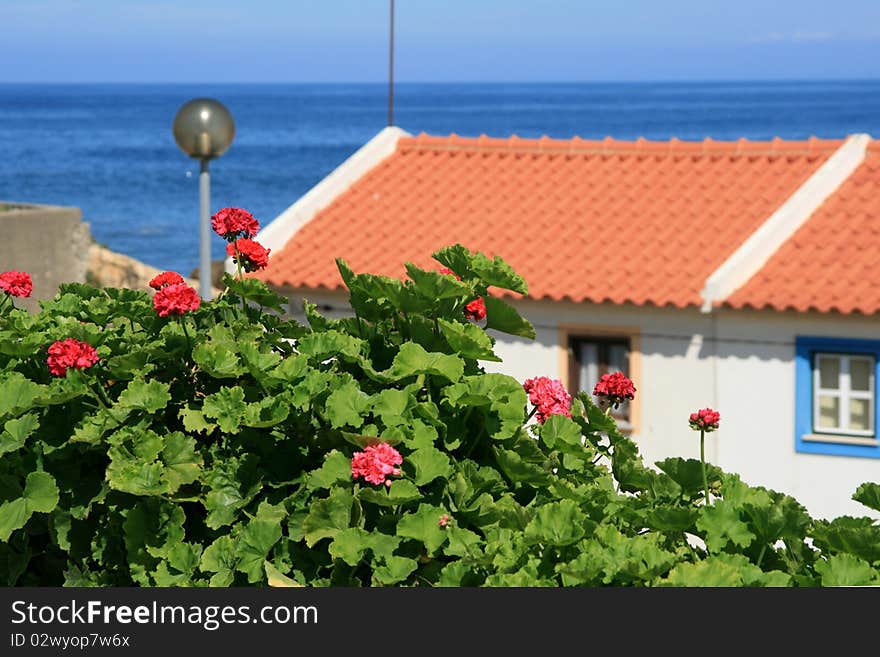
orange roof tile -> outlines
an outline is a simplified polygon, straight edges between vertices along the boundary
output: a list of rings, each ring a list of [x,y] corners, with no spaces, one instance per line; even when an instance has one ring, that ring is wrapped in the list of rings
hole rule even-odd
[[[276,287],[341,289],[342,283],[333,260],[342,256],[355,271],[403,277],[406,260],[424,267],[439,267],[429,254],[453,242],[506,260],[528,282],[530,298],[543,299],[684,306],[701,304],[700,291],[707,277],[842,144],[842,140],[701,142],[667,141],[570,140],[439,136],[400,137],[395,152],[375,166],[300,229],[271,259],[270,267],[258,276]]]
[[[870,142],[864,161],[853,173],[780,248],[755,275],[728,297],[725,305],[736,308],[749,307],[829,312],[874,314],[880,310],[880,182],[880,142]]]

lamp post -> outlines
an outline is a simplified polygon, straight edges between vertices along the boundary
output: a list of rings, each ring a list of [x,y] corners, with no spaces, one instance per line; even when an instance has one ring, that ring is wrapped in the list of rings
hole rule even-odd
[[[210,180],[208,162],[224,153],[231,145],[235,132],[234,122],[230,113],[224,105],[215,99],[201,97],[190,100],[180,107],[173,121],[173,133],[177,145],[189,156],[200,160],[199,188],[200,192],[200,259],[199,278],[200,296],[206,300],[211,298],[212,283],[210,243]]]

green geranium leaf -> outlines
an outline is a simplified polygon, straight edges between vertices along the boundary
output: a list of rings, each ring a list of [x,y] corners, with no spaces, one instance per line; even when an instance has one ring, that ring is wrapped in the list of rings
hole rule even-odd
[[[369,396],[362,392],[357,383],[350,381],[345,383],[331,393],[327,399],[326,404],[327,416],[334,428],[340,428],[347,425],[357,428],[363,425],[363,416],[369,408],[370,404]]]
[[[453,322],[440,318],[438,322],[442,333],[452,349],[464,358],[471,358],[489,361],[499,361],[502,360],[493,353],[493,340],[485,331],[476,325],[468,323]]]
[[[486,294],[483,298],[486,309],[486,329],[493,329],[508,334],[530,339],[535,339],[536,333],[532,324],[521,316],[516,309],[501,299]]]
[[[367,539],[368,532],[358,527],[348,527],[336,533],[328,548],[330,556],[336,559],[341,559],[350,566],[354,567],[358,565],[369,546]]]
[[[679,485],[686,496],[692,497],[703,493],[702,467],[700,461],[695,459],[684,459],[676,457],[666,459],[656,463],[657,467]],[[706,463],[707,478],[711,487],[712,481],[721,481],[721,469]]]
[[[250,277],[239,279],[226,273],[223,278],[223,283],[229,291],[247,301],[251,301],[261,307],[284,313],[288,302],[287,298],[275,292],[264,282]]]
[[[827,560],[819,560],[815,565],[816,572],[820,574],[822,586],[863,586],[880,584],[880,572],[865,561],[854,555],[845,553],[830,556]]]
[[[422,486],[438,478],[447,478],[452,472],[452,465],[446,454],[434,447],[423,447],[414,451],[404,459],[404,468],[414,469],[414,482],[416,486]]]
[[[160,560],[168,558],[173,548],[183,542],[185,534],[183,526],[185,519],[185,512],[177,505],[158,498],[150,498],[141,501],[129,510],[123,525],[123,531],[130,573],[135,582],[143,586],[151,586],[153,582],[150,576]]]
[[[705,541],[710,552],[719,552],[729,543],[745,548],[757,537],[749,529],[747,524],[741,520],[739,511],[732,503],[722,500],[710,506],[701,507],[700,516],[696,523],[697,528],[706,533]]]
[[[855,518],[848,516],[842,516],[830,521],[818,520],[813,523],[812,532],[815,545],[819,548],[832,554],[849,553],[871,563],[880,561],[880,528],[873,519],[867,517]]]
[[[396,555],[385,559],[383,564],[374,568],[373,575],[376,580],[381,584],[388,585],[396,584],[405,580],[418,566],[418,562],[414,559]]]
[[[447,535],[444,529],[439,524],[440,519],[446,512],[443,508],[422,502],[416,512],[408,512],[401,517],[397,525],[397,535],[406,538],[410,538],[421,541],[424,545],[429,555],[439,549],[447,539]]]
[[[666,578],[658,582],[658,586],[687,587],[743,587],[743,580],[737,567],[728,563],[723,559],[716,556],[711,556],[704,560],[694,563],[681,562],[674,567]]]
[[[195,440],[179,432],[175,432],[165,436],[165,443],[161,457],[164,464],[163,477],[167,483],[169,492],[174,493],[182,486],[194,482],[198,479],[203,462],[202,456],[196,453],[196,444]]]
[[[512,482],[527,483],[538,485],[544,485],[550,480],[550,474],[547,469],[539,465],[525,461],[517,452],[500,448],[492,447],[499,468]]]
[[[413,482],[404,479],[393,481],[390,487],[384,486],[373,488],[362,488],[358,491],[357,496],[361,501],[382,506],[389,507],[404,504],[421,499],[422,494]]]
[[[0,374],[0,389],[2,393],[0,397],[0,418],[25,410],[29,409],[34,401],[41,392],[42,387],[28,379],[18,372],[8,372]]]
[[[320,540],[327,537],[333,538],[341,531],[348,528],[351,522],[351,513],[353,501],[352,493],[345,489],[337,488],[332,490],[328,498],[316,501],[312,504],[308,515],[303,522],[303,531],[307,546],[312,547]]]
[[[569,449],[573,448],[581,452],[585,450],[582,441],[582,437],[579,426],[569,418],[563,415],[556,414],[549,416],[539,428],[540,436],[543,442],[550,448]]]
[[[391,367],[385,374],[395,381],[421,374],[426,374],[443,377],[449,381],[454,382],[461,378],[464,370],[464,362],[456,356],[440,353],[428,352],[422,347],[415,343],[408,342],[403,344],[394,359]]]
[[[240,534],[236,549],[237,562],[236,569],[246,574],[249,582],[254,583],[262,581],[265,575],[264,564],[271,550],[281,537],[281,525],[277,522],[258,518],[250,521]]]
[[[860,485],[851,498],[876,511],[880,511],[880,484],[867,482]]]
[[[455,299],[471,296],[472,292],[471,287],[452,276],[435,271],[424,270],[407,261],[405,267],[408,275],[418,292],[427,298],[432,300]]]
[[[313,362],[320,362],[330,358],[338,358],[342,360],[357,362],[363,358],[363,341],[357,338],[335,330],[326,330],[328,331],[310,333],[300,338],[297,344],[298,352]]]
[[[219,427],[224,433],[233,434],[238,433],[246,408],[244,392],[240,386],[236,386],[228,388],[222,388],[217,392],[205,397],[202,411],[205,416],[215,418]]]
[[[13,531],[24,526],[34,512],[49,513],[55,509],[59,500],[59,491],[54,478],[49,473],[38,471],[30,473],[27,477],[24,490],[21,497],[15,500],[4,502],[0,507],[0,541],[7,542]]]
[[[336,484],[344,482],[348,482],[352,480],[351,466],[351,459],[339,451],[334,449],[325,455],[323,465],[319,468],[309,473],[307,478],[308,486],[311,488],[320,489],[331,488]]]
[[[254,498],[261,488],[260,475],[256,458],[248,456],[241,459],[229,458],[219,463],[215,463],[213,468],[203,474],[203,478],[209,489],[204,500],[205,507],[209,512],[205,522],[209,528],[214,529],[233,523],[242,508]]]
[[[213,573],[210,583],[211,586],[222,587],[229,587],[234,580],[238,559],[236,552],[235,542],[228,534],[217,538],[203,551],[200,562],[200,570],[207,573]]]
[[[193,348],[192,355],[193,359],[200,368],[214,378],[237,378],[244,372],[244,368],[235,352],[228,346],[221,343],[206,342],[198,344]]]
[[[178,415],[187,431],[191,433],[203,433],[210,434],[216,428],[216,424],[208,421],[201,410],[187,406],[180,409]]]
[[[537,508],[534,517],[525,529],[525,538],[530,544],[541,543],[559,546],[570,545],[584,537],[587,526],[595,524],[581,511],[573,500],[566,499],[559,502],[550,503]]]
[[[411,393],[405,390],[400,390],[388,388],[373,396],[370,401],[372,406],[372,411],[374,415],[380,418],[385,426],[395,426],[404,422],[404,416],[408,415],[411,408],[415,406],[416,402]]]
[[[671,532],[692,530],[698,516],[698,512],[695,508],[685,507],[657,506],[649,511],[647,517],[649,523],[652,528],[664,532],[673,531]]]
[[[4,430],[0,437],[0,455],[9,452],[16,451],[24,446],[28,437],[38,428],[39,424],[38,416],[34,413],[29,413],[19,418],[8,420],[4,425]]]
[[[128,385],[124,391],[119,395],[118,404],[121,408],[143,410],[149,413],[155,413],[164,408],[171,399],[168,384],[154,380],[147,382],[141,379],[134,379]]]
[[[470,530],[459,527],[454,524],[449,524],[446,528],[448,536],[448,544],[443,551],[446,556],[456,556],[471,559],[476,559],[482,556],[482,547],[484,540],[476,533]]]
[[[276,398],[270,397],[266,397],[258,401],[248,404],[244,410],[244,415],[241,423],[245,426],[257,428],[261,428],[272,427],[282,423],[288,417],[290,409],[288,404]]]
[[[270,377],[278,382],[287,384],[296,382],[304,378],[309,369],[309,363],[306,355],[298,354],[295,354],[285,357],[282,362],[269,373]]]

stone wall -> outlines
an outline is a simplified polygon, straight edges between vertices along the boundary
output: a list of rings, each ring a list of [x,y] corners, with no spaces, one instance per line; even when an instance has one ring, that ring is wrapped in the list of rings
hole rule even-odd
[[[29,272],[33,281],[33,291],[31,297],[24,299],[16,299],[16,305],[33,312],[39,310],[38,300],[54,298],[60,283],[71,282],[86,282],[88,250],[92,240],[88,224],[83,222],[80,208],[26,204],[0,201],[0,233],[4,236],[0,243],[0,271],[16,270]]]
[[[34,312],[39,311],[39,301],[54,298],[60,284],[74,282],[87,283],[100,287],[114,287],[135,289],[153,292],[148,283],[160,270],[128,256],[110,250],[93,242],[88,224],[84,222],[79,208],[0,201],[0,230],[3,238],[0,242],[0,271],[17,270],[29,273],[33,281],[32,297],[15,300],[16,306]],[[222,274],[222,260],[214,263],[215,276]],[[198,279],[185,278],[186,282],[198,290]],[[212,297],[220,293],[215,281]]]

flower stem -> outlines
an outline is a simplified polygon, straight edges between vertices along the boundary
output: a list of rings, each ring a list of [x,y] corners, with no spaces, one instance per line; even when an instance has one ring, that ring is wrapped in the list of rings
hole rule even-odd
[[[707,479],[705,457],[704,449],[705,429],[700,429],[700,452],[702,475],[705,497],[705,502],[707,506],[710,504],[708,484]]]
[[[187,327],[186,316],[182,314],[179,319],[181,325],[187,342],[188,350],[191,355],[192,352],[192,343]]]
[[[114,404],[107,395],[105,390],[98,380],[86,375],[86,379],[90,388],[93,392],[97,391],[95,398],[104,409],[107,410]]]

